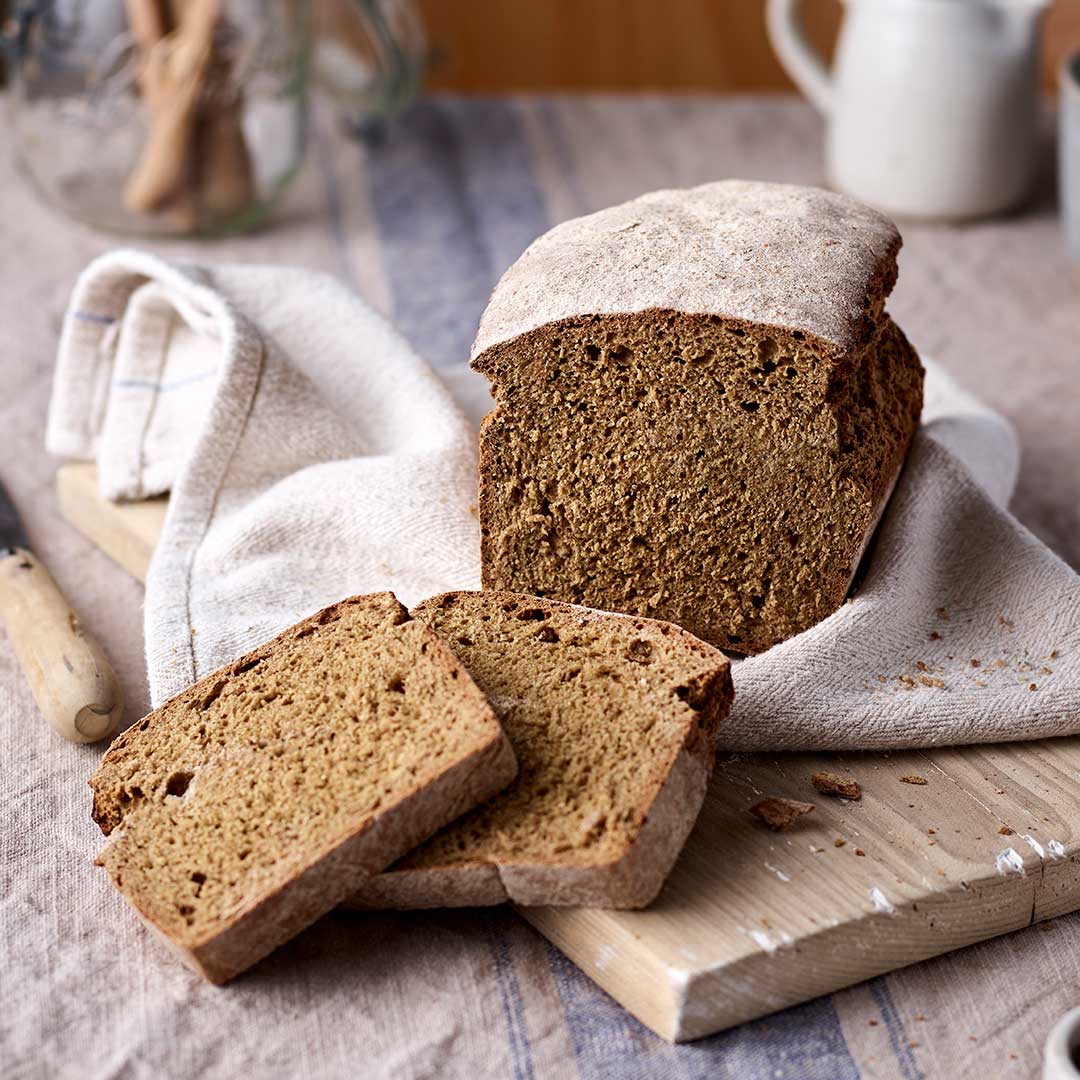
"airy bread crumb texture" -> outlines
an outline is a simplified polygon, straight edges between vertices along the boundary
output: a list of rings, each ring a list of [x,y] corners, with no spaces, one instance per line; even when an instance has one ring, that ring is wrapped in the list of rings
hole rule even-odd
[[[482,426],[480,506],[484,587],[517,591],[673,622],[708,642],[738,653],[757,653],[821,620],[842,602],[870,531],[903,459],[921,412],[921,364],[901,332],[886,314],[880,314],[868,339],[847,354],[805,332],[711,315],[652,310],[634,314],[586,315],[547,325],[487,350],[473,364],[491,379],[497,406]]]
[[[98,859],[142,916],[181,949],[196,949],[300,881],[286,912],[274,912],[274,925],[258,933],[257,954],[263,954],[337,904],[357,883],[508,782],[515,772],[512,753],[483,695],[427,626],[412,619],[391,594],[379,594],[334,605],[180,694],[116,739],[92,780],[95,818],[111,837]],[[479,776],[462,776],[440,807],[400,822],[366,847],[355,842],[389,814],[472,758]],[[350,858],[325,863],[325,874],[310,873],[349,841]],[[243,951],[228,961],[230,970],[259,958]]]
[[[416,892],[393,888],[392,878],[408,879],[410,871],[450,871],[482,865],[564,869],[612,868],[633,849],[680,754],[692,759],[697,787],[634,877],[610,889],[602,882],[533,881],[531,903],[603,902],[618,906],[648,902],[660,886],[697,814],[713,757],[713,740],[732,699],[729,664],[720,652],[673,625],[600,612],[506,592],[451,593],[422,603],[412,614],[430,625],[457,655],[498,713],[519,762],[518,779],[499,795],[457,820],[377,879],[393,906],[432,906],[445,902],[471,902],[445,877],[427,874]],[[507,899],[506,889],[473,897],[471,903]]]

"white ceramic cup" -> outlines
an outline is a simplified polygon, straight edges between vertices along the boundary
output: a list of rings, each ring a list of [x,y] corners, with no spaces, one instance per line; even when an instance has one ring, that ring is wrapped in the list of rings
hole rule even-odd
[[[771,43],[789,75],[826,118],[826,166],[832,185],[896,216],[959,220],[992,214],[1014,207],[1029,193],[1039,160],[1038,33],[1045,0],[845,0],[845,13],[831,74],[802,34],[798,0],[768,0],[766,15]]]
[[[1044,1055],[1043,1080],[1080,1080],[1080,1070],[1076,1063],[1080,1054],[1080,1006],[1068,1012],[1056,1023],[1047,1040]]]

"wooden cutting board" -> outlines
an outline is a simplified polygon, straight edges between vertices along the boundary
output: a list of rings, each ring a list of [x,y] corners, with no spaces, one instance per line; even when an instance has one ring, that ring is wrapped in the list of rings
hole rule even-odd
[[[694,1039],[923,959],[1080,908],[1080,738],[1011,745],[910,752],[851,754],[722,755],[697,825],[658,901],[645,912],[617,912],[589,909],[522,909],[521,914],[624,1006],[662,1037],[677,1041]],[[166,511],[166,499],[117,506],[99,499],[93,465],[62,466],[57,477],[61,509],[71,522],[133,575],[143,579]],[[818,808],[789,833],[770,833],[747,813],[748,807],[768,794],[815,802]],[[853,776],[863,785],[862,800],[848,801],[819,796],[807,778],[822,769]]]

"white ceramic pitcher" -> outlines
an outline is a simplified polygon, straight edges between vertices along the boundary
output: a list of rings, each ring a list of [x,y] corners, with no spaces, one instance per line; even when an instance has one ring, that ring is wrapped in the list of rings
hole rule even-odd
[[[831,76],[807,42],[800,25],[798,0],[767,0],[767,22],[772,45],[794,81],[827,118],[826,159],[831,184],[894,215],[953,219],[986,215],[1012,207],[1029,191],[1038,161],[1038,29],[1047,0],[845,0],[845,15]]]

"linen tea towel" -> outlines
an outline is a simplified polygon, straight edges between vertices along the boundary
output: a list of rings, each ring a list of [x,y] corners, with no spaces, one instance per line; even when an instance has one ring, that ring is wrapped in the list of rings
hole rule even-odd
[[[154,705],[316,609],[352,593],[392,588],[407,605],[443,589],[479,587],[478,525],[475,516],[475,426],[488,403],[483,378],[460,368],[449,375],[464,416],[444,385],[385,321],[333,279],[304,270],[269,267],[182,268],[136,252],[116,252],[92,262],[78,282],[63,328],[47,436],[51,453],[97,462],[104,496],[132,500],[171,491],[168,516],[147,577],[145,631],[152,701]],[[1006,512],[1019,461],[1015,439],[1005,423],[928,364],[924,419],[868,557],[861,586],[850,601],[818,626],[735,667],[736,702],[720,741],[731,750],[909,747],[1063,735],[1080,730],[1080,578]]]

